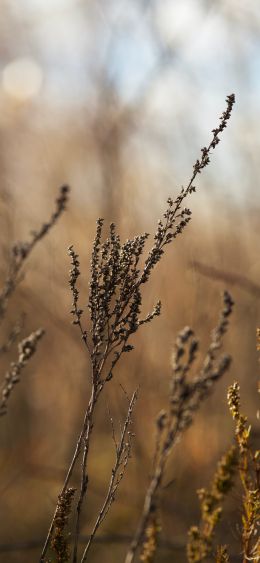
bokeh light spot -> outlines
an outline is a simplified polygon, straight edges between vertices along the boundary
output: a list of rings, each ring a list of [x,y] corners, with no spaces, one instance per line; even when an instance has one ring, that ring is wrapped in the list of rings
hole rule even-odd
[[[22,101],[25,101],[34,97],[37,96],[41,88],[43,80],[43,73],[41,68],[35,60],[31,58],[16,58],[5,66],[2,75],[2,87],[6,94]]]

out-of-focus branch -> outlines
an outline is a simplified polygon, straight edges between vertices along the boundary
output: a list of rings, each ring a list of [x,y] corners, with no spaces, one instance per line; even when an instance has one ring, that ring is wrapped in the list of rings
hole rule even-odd
[[[49,231],[56,223],[62,213],[65,209],[68,200],[69,186],[62,186],[60,189],[59,195],[56,201],[56,207],[48,222],[43,223],[40,229],[37,231],[32,232],[31,240],[26,242],[19,241],[12,246],[8,274],[0,293],[0,323],[1,323],[5,315],[9,300],[20,280],[20,273],[25,261],[28,257],[36,245]]]
[[[222,281],[231,285],[235,285],[246,291],[255,297],[260,299],[260,286],[249,279],[245,276],[236,273],[218,269],[214,267],[201,263],[197,261],[192,261],[189,266],[194,269],[204,276],[218,281]]]
[[[7,404],[14,387],[20,380],[21,374],[24,368],[27,364],[36,351],[38,342],[42,337],[44,333],[43,329],[39,329],[19,343],[18,348],[18,358],[16,362],[12,362],[9,370],[6,374],[4,378],[4,382],[2,387],[0,403],[0,416],[6,414],[7,410]]]

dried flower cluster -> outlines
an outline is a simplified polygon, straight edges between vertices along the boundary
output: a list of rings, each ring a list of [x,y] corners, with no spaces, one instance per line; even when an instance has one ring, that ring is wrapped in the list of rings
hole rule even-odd
[[[216,128],[212,130],[213,134],[213,138],[209,146],[201,149],[202,155],[201,160],[197,160],[194,166],[194,171],[200,173],[202,169],[210,163],[209,154],[210,156],[210,150],[215,148],[220,141],[219,136],[227,126],[227,123],[231,116],[232,111],[235,100],[235,96],[236,95],[232,94],[226,97],[227,106],[226,110],[222,114],[220,118],[220,125]]]
[[[153,515],[151,514],[150,520],[148,525],[145,531],[145,535],[140,556],[140,561],[143,561],[145,563],[153,563],[155,554],[156,554],[158,543],[158,539],[161,529],[160,523],[156,510]]]
[[[241,538],[242,542],[243,559],[243,563],[250,560],[259,563],[260,559],[260,539],[259,530],[260,508],[260,465],[259,461],[260,451],[253,451],[250,442],[250,432],[251,428],[247,423],[247,417],[240,412],[240,386],[236,381],[228,390],[228,403],[230,411],[235,422],[235,435],[238,447],[239,455],[239,470],[240,478],[243,488],[243,508]]]
[[[217,468],[210,490],[202,489],[198,490],[198,495],[200,503],[201,519],[200,527],[196,526],[192,526],[189,531],[189,540],[187,546],[187,555],[189,563],[199,563],[210,556],[213,557],[213,547],[214,531],[222,513],[222,503],[223,499],[229,492],[233,486],[234,482],[234,477],[237,466],[237,453],[236,449],[233,445],[219,462]],[[222,560],[225,560],[222,553]]]
[[[0,415],[6,414],[7,410],[7,404],[14,387],[20,380],[21,374],[24,368],[35,353],[37,349],[38,343],[44,334],[44,329],[39,329],[20,342],[18,346],[18,358],[16,362],[12,362],[8,371],[5,375],[1,393],[0,411]]]
[[[162,411],[157,418],[157,434],[153,468],[150,482],[145,499],[143,512],[139,526],[126,557],[126,563],[132,563],[138,550],[143,544],[148,529],[158,509],[162,482],[168,457],[178,437],[192,423],[195,411],[200,407],[202,401],[209,395],[215,382],[223,375],[230,365],[230,356],[224,356],[219,359],[217,353],[221,346],[228,324],[228,319],[233,309],[233,302],[229,294],[224,292],[224,305],[218,325],[212,334],[212,341],[207,352],[206,357],[199,375],[189,381],[188,376],[195,359],[198,348],[198,342],[194,337],[193,331],[189,328],[185,328],[178,336],[174,352],[172,365],[173,371],[170,384],[170,391],[168,411]]]
[[[221,501],[232,487],[234,474],[238,468],[243,489],[243,510],[241,532],[241,538],[243,563],[250,560],[260,562],[259,518],[260,514],[260,478],[259,451],[253,451],[250,442],[250,434],[251,428],[248,424],[247,419],[240,411],[240,387],[236,381],[228,390],[228,403],[231,414],[236,423],[235,432],[237,447],[232,446],[219,464],[210,490],[202,489],[198,492],[201,510],[201,522],[200,527],[194,526],[190,529],[187,550],[188,559],[190,563],[198,563],[213,555],[213,539],[215,527],[222,513]],[[226,546],[218,546],[216,554],[216,563],[224,563],[230,561]],[[259,330],[257,331],[257,349],[258,347]]]
[[[226,546],[221,546],[217,549],[216,562],[217,563],[229,563],[230,559],[229,558],[228,552]]]
[[[51,543],[51,547],[56,556],[56,561],[59,563],[65,563],[69,561],[70,554],[68,538],[66,529],[68,524],[69,515],[71,511],[71,507],[75,493],[76,489],[72,488],[68,488],[62,495],[59,495],[56,515],[55,516],[54,531]]]
[[[207,397],[214,383],[226,372],[230,365],[231,360],[230,356],[225,355],[218,359],[217,352],[221,347],[223,337],[227,329],[228,323],[228,319],[232,312],[233,306],[233,302],[231,297],[228,292],[224,292],[223,297],[223,308],[219,322],[212,334],[212,339],[200,372],[198,376],[190,382],[187,377],[196,357],[196,353],[198,348],[198,342],[194,337],[192,329],[188,327],[183,330],[179,335],[177,339],[172,361],[173,373],[173,377],[171,383],[171,414],[174,415],[178,423],[178,430],[185,430],[191,423],[193,418],[193,414],[199,407],[202,400]]]
[[[154,239],[154,245],[150,252],[146,261],[143,273],[141,277],[142,283],[147,281],[152,269],[159,261],[164,251],[163,248],[179,235],[187,225],[191,218],[191,210],[182,206],[184,199],[197,190],[193,184],[197,176],[209,163],[211,150],[215,149],[217,145],[220,141],[219,136],[227,125],[228,120],[230,119],[232,110],[235,102],[235,95],[232,94],[226,97],[227,107],[220,118],[220,126],[212,130],[214,136],[208,146],[201,149],[202,154],[201,158],[197,160],[193,167],[193,173],[186,188],[182,187],[180,193],[176,199],[168,198],[167,202],[168,206],[163,216],[163,220],[159,220],[157,230]]]
[[[110,235],[102,245],[101,240],[103,224],[103,219],[98,219],[97,224],[97,231],[93,246],[91,266],[91,275],[88,307],[90,312],[91,323],[90,334],[82,328],[81,323],[82,309],[78,308],[78,291],[76,287],[77,278],[80,276],[78,256],[70,246],[69,251],[72,261],[72,268],[70,274],[70,284],[73,295],[73,308],[71,312],[74,317],[73,323],[81,326],[82,337],[88,345],[91,354],[93,383],[98,390],[102,389],[105,381],[112,378],[114,368],[123,353],[132,351],[133,346],[128,343],[130,336],[134,334],[141,325],[148,323],[156,316],[160,314],[160,301],[156,304],[153,310],[144,319],[140,318],[142,300],[140,288],[140,271],[138,266],[148,234],[138,236],[121,244],[119,237],[116,233],[114,224],[110,224]],[[106,379],[101,376],[105,364],[110,358],[110,367],[106,371]]]

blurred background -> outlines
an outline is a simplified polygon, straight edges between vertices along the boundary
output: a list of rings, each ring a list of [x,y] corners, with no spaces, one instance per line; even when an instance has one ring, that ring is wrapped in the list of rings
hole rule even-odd
[[[200,517],[195,489],[208,485],[216,463],[231,440],[233,427],[226,404],[226,387],[236,378],[241,384],[244,409],[255,428],[258,368],[254,337],[259,322],[259,247],[260,8],[258,0],[44,0],[1,0],[0,19],[0,156],[1,280],[5,279],[10,248],[16,240],[27,240],[31,230],[38,228],[50,215],[59,186],[65,183],[72,187],[68,209],[52,232],[38,245],[26,265],[25,276],[10,303],[7,318],[2,328],[2,341],[21,313],[25,313],[23,336],[43,325],[47,333],[12,397],[7,415],[1,421],[1,499],[0,561],[13,563],[37,561],[81,422],[89,390],[89,364],[76,329],[71,325],[67,246],[73,243],[80,256],[82,275],[80,286],[82,305],[87,302],[89,261],[97,216],[116,223],[123,239],[144,231],[153,232],[170,196],[175,197],[189,179],[201,147],[207,144],[225,106],[226,94],[236,93],[234,113],[210,164],[196,182],[198,190],[187,203],[194,213],[191,224],[170,248],[155,272],[144,299],[147,310],[160,298],[163,304],[162,316],[138,333],[130,362],[124,361],[105,392],[98,411],[91,455],[89,497],[83,533],[88,533],[104,497],[113,461],[113,443],[109,426],[109,411],[118,430],[127,407],[120,383],[130,394],[137,384],[141,384],[134,428],[136,435],[133,455],[117,499],[99,534],[110,538],[110,543],[98,541],[92,551],[92,562],[121,562],[139,518],[151,465],[154,438],[154,422],[158,411],[166,405],[172,349],[177,332],[187,324],[192,326],[201,341],[200,360],[208,345],[210,332],[217,322],[224,287],[232,293],[236,304],[224,350],[233,355],[232,369],[203,406],[192,427],[176,447],[168,465],[166,482],[172,482],[162,496],[162,543],[156,562],[185,561],[186,532]],[[232,544],[232,551],[239,554],[239,495],[235,490],[226,506],[226,520],[220,535],[222,543]],[[16,353],[14,349],[1,360],[2,377]]]

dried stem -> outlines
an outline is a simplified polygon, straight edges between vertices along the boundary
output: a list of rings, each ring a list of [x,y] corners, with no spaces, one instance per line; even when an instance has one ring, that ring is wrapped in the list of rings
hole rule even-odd
[[[86,561],[88,553],[97,531],[107,514],[111,506],[115,499],[116,493],[120,483],[123,478],[129,459],[131,455],[132,439],[135,435],[128,429],[132,423],[133,410],[137,399],[137,391],[135,391],[130,401],[126,419],[121,432],[121,437],[119,443],[116,447],[116,459],[111,473],[111,477],[106,496],[102,507],[100,511],[90,536],[82,557],[81,562],[82,563]]]
[[[92,393],[89,402],[88,407],[85,414],[83,423],[81,431],[78,438],[77,443],[72,460],[69,467],[60,495],[64,495],[67,489],[72,476],[73,471],[82,449],[83,440],[87,430],[88,430],[88,436],[90,436],[90,430],[91,426],[90,421],[92,420],[95,401],[95,397],[92,388]],[[48,532],[42,552],[40,560],[42,562],[44,562],[45,555],[47,551],[49,543],[51,538],[55,523],[55,519],[57,512],[58,504],[55,509],[54,515],[48,531]]]
[[[83,452],[80,494],[77,506],[77,511],[76,526],[74,542],[73,558],[73,562],[77,562],[77,555],[79,538],[80,526],[80,519],[83,501],[87,491],[88,482],[87,467],[87,460],[90,442],[90,437],[92,432],[93,426],[93,419],[94,409],[97,399],[94,388],[93,386],[91,398],[89,406],[89,413],[87,417],[86,423],[86,427],[82,438]]]

